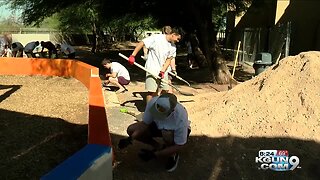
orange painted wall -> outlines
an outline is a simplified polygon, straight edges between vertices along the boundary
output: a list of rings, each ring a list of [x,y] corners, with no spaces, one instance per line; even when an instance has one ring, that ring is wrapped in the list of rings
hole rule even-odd
[[[99,76],[99,72],[98,68],[92,66],[82,62],[74,60],[62,59],[29,58],[0,58],[0,75],[40,75],[53,76],[72,77],[78,80],[84,84],[88,88],[89,94],[89,99],[88,140],[88,144],[99,144],[104,145],[111,146],[111,139],[108,126],[101,83]]]

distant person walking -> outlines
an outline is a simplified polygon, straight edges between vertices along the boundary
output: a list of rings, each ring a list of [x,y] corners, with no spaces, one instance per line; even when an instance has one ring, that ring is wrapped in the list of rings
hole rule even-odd
[[[14,42],[13,44],[12,42],[11,48],[12,46],[12,51],[13,57],[23,57],[23,53],[24,47],[20,42]]]
[[[34,52],[33,51],[37,48],[35,47],[39,46],[39,41],[34,41],[27,43],[24,49],[25,54],[29,57],[27,58],[32,58],[30,57],[36,58],[36,56]]]

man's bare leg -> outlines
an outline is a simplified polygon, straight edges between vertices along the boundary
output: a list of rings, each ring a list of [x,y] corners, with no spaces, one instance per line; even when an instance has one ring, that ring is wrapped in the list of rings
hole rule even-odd
[[[120,83],[119,85],[118,79],[110,77],[109,78],[110,83],[115,85],[120,89],[117,91],[121,92],[126,90]]]

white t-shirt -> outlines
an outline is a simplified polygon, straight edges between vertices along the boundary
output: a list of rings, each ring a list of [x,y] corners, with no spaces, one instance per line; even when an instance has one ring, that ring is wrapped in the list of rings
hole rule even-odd
[[[5,51],[3,52],[2,57],[12,57],[12,53],[11,49],[7,48],[3,50]]]
[[[14,52],[16,51],[23,50],[24,49],[23,45],[19,42],[16,42],[12,43],[18,45],[14,48],[12,48],[13,53]]]
[[[150,109],[154,104],[157,98],[152,98],[147,104],[143,117],[143,122],[147,124],[152,124],[150,123],[155,122],[159,130],[170,130],[174,131],[174,140],[175,144],[180,145],[184,145],[187,141],[188,130],[190,127],[190,122],[188,119],[188,115],[186,109],[179,103],[178,102],[173,112],[165,119],[157,119],[151,114]]]
[[[61,52],[62,52],[67,55],[73,53],[75,53],[75,49],[70,45],[66,44],[61,44]]]
[[[24,49],[25,52],[32,52],[37,46],[35,42],[31,42],[27,44],[26,45]]]
[[[167,58],[174,57],[175,59],[176,55],[176,48],[175,44],[171,43],[166,40],[166,35],[162,34],[154,34],[142,40],[144,43],[145,47],[149,49],[147,60],[145,64],[145,68],[149,70],[151,73],[158,74],[160,71]]]
[[[117,72],[117,77],[121,76],[125,78],[126,80],[130,80],[130,76],[128,70],[121,64],[117,62],[111,62],[111,73],[115,72],[116,74]]]

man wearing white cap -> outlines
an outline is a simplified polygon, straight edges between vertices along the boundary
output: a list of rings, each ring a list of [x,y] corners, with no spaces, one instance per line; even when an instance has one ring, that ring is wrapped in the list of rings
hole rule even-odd
[[[142,142],[150,145],[154,148],[152,150],[142,149],[138,156],[143,160],[148,161],[155,158],[160,157],[168,157],[168,160],[166,164],[166,168],[169,173],[175,170],[177,166],[179,160],[179,156],[178,152],[183,148],[187,141],[189,135],[191,131],[190,127],[190,123],[186,109],[178,102],[176,96],[170,93],[166,93],[159,96],[157,96],[151,99],[147,104],[145,112],[143,116],[143,121],[132,124],[127,128],[128,138],[122,139],[119,142],[118,146],[121,150],[131,144],[133,140],[141,141]],[[159,144],[156,140],[152,139],[155,137],[163,137],[164,145]]]

